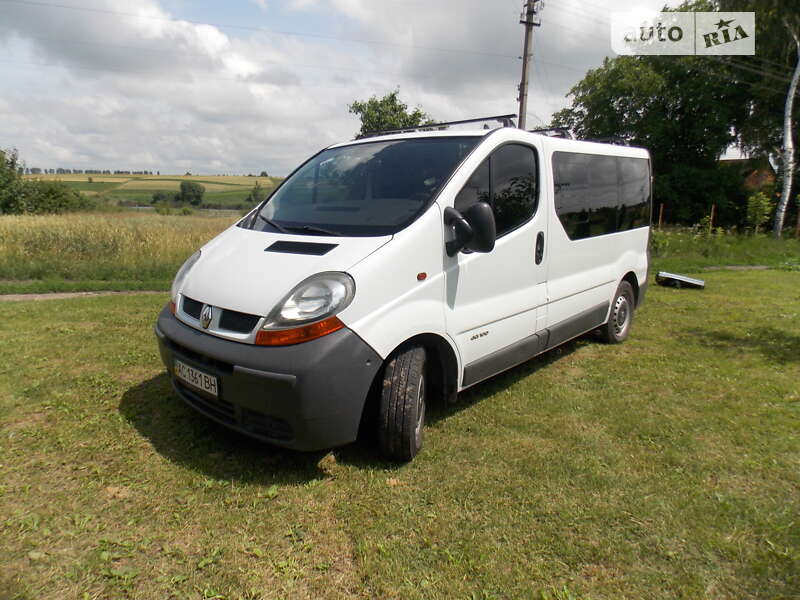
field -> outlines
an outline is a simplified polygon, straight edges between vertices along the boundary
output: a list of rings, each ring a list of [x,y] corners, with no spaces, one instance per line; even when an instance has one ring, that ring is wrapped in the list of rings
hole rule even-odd
[[[106,598],[549,598],[553,599],[654,598],[796,598],[800,593],[800,308],[800,272],[770,270],[706,273],[706,291],[651,288],[628,343],[609,347],[584,338],[463,393],[457,406],[431,411],[424,452],[411,464],[399,466],[381,461],[368,441],[330,452],[301,454],[252,443],[195,415],[173,395],[157,355],[151,324],[167,296],[142,295],[0,303],[0,597],[19,599]]]
[[[76,214],[53,216],[0,216],[0,293],[60,291],[140,289],[168,289],[172,278],[182,262],[200,246],[230,225],[239,217],[235,214],[226,216],[188,216],[145,214],[132,211],[95,215]]]
[[[203,200],[204,207],[241,209],[246,205],[246,199],[256,182],[266,190],[272,190],[281,178],[236,176],[119,175],[63,174],[61,175],[29,175],[25,177],[52,180],[59,180],[74,189],[91,197],[98,198],[112,205],[150,205],[153,193],[159,190],[167,192],[177,192],[182,181],[192,181],[202,184],[206,190]]]
[[[112,213],[47,216],[0,216],[0,294],[55,291],[145,289],[166,290],[180,264],[200,246],[239,218],[240,213],[211,211],[192,215],[160,215],[136,211],[121,211]],[[682,273],[735,265],[768,267],[784,270],[800,270],[800,239],[775,240],[767,236],[699,235],[686,231],[670,230],[653,234],[652,254],[654,271],[662,269]]]

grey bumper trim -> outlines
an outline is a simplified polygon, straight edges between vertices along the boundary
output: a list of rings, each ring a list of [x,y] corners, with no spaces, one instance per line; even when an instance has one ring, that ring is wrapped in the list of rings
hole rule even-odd
[[[282,446],[304,450],[322,449],[345,444],[356,439],[363,409],[370,387],[382,364],[380,356],[353,332],[345,328],[319,339],[293,346],[265,347],[231,341],[202,333],[180,322],[165,308],[159,316],[155,328],[162,359],[179,394],[193,408],[215,420],[244,434]],[[219,395],[215,398],[184,386],[170,374],[175,358],[218,378]]]

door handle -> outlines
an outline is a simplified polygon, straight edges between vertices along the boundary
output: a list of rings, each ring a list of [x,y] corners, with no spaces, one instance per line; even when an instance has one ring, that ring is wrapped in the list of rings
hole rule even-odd
[[[539,232],[536,239],[535,254],[535,262],[537,265],[541,263],[543,259],[544,251],[544,243],[545,241],[543,232]]]

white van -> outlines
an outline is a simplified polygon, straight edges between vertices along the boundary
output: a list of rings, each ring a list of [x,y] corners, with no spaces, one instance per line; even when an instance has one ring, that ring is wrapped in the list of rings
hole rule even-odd
[[[273,444],[303,450],[327,448],[352,442],[364,427],[376,428],[381,450],[394,459],[411,460],[421,448],[426,402],[453,399],[460,391],[593,329],[611,344],[628,337],[635,307],[642,303],[647,283],[651,190],[650,158],[647,150],[540,135],[512,127],[460,131],[436,129],[363,138],[324,149],[301,165],[259,206],[192,255],[177,273],[168,306],[159,315],[155,329],[162,357],[178,394],[193,408],[228,427]]]

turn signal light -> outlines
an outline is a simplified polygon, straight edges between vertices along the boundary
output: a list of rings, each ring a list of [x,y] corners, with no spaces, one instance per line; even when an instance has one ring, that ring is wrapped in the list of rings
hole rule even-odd
[[[343,328],[344,324],[336,317],[334,316],[312,324],[292,329],[278,330],[260,330],[256,336],[256,345],[273,346],[280,346],[297,344],[313,340],[324,336]]]
[[[169,309],[170,311],[173,315],[176,314],[176,304],[174,301],[170,301],[169,304]]]

